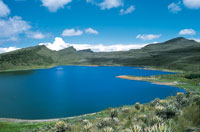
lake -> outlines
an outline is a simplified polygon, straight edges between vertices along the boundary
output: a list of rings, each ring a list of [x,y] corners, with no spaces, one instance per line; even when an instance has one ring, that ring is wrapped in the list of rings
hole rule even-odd
[[[31,119],[49,119],[67,117],[97,112],[110,107],[119,107],[125,105],[132,105],[137,102],[144,103],[149,102],[156,98],[166,98],[167,96],[174,95],[178,92],[184,92],[184,90],[176,87],[152,84],[148,82],[128,80],[115,77],[119,75],[128,75],[145,76],[156,75],[171,74],[173,73],[160,71],[139,69],[132,67],[121,67],[115,66],[111,67],[101,66],[97,67],[83,66],[58,66],[53,68],[27,71],[23,71],[4,73],[0,73],[0,118],[8,118]]]

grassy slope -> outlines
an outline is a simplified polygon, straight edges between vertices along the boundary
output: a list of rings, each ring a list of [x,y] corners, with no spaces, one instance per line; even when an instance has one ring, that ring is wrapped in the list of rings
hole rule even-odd
[[[51,125],[55,123],[56,122],[48,122],[36,123],[32,123],[26,122],[18,123],[10,122],[0,121],[0,132],[22,132],[22,131],[26,132],[33,129],[34,128],[43,127],[41,126],[47,125]]]

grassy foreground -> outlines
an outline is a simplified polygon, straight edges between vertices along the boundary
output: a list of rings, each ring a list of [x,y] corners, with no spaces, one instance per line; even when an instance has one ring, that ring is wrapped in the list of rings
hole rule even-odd
[[[56,121],[46,121],[42,122],[26,121],[6,121],[4,120],[0,121],[0,132],[69,132],[122,132],[200,132],[200,74],[193,72],[181,72],[177,74],[165,75],[159,75],[147,77],[126,76],[126,79],[131,79],[135,80],[148,81],[158,84],[170,84],[177,87],[184,88],[187,92],[186,94],[178,93],[177,96],[171,96],[163,100],[156,99],[149,103],[145,104],[136,103],[130,106],[125,106],[117,108],[109,108],[98,113],[85,115],[72,118],[61,119]]]

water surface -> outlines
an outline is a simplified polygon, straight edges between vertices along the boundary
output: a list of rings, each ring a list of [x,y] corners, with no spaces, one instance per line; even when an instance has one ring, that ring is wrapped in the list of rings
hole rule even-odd
[[[156,98],[166,98],[167,96],[174,95],[178,92],[183,91],[182,89],[169,86],[152,84],[148,82],[128,80],[117,78],[114,76],[125,75],[147,76],[154,75],[171,74],[170,72],[166,72],[151,70],[144,70],[131,67],[106,67],[102,66],[98,67],[78,66],[58,66],[50,69],[46,69],[27,71],[4,73],[0,73],[0,117],[8,118],[31,119],[48,119],[66,117],[96,112],[109,107],[117,107],[125,105],[131,105],[137,102],[143,103],[148,102]]]

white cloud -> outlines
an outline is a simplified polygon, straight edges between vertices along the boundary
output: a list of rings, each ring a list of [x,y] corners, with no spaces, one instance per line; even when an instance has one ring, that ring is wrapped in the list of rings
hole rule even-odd
[[[43,39],[49,35],[45,34],[44,34],[38,31],[36,32],[28,32],[26,33],[28,38],[39,39]]]
[[[83,34],[83,31],[79,30],[71,29],[65,29],[62,34],[62,36],[79,36]]]
[[[0,17],[4,17],[9,15],[10,13],[10,11],[7,5],[1,0],[0,1]]]
[[[200,0],[183,0],[184,5],[189,8],[194,9],[199,9],[200,7]]]
[[[69,45],[64,42],[62,38],[56,37],[53,43],[41,43],[38,45],[44,45],[48,48],[52,50],[56,50],[56,51],[69,47]]]
[[[180,31],[179,34],[180,35],[195,35],[196,33],[196,31],[192,29],[184,29]]]
[[[120,10],[120,15],[128,14],[133,12],[135,9],[135,8],[132,4],[130,7],[125,10],[123,9]]]
[[[20,48],[13,47],[10,47],[6,48],[0,48],[0,53],[3,53],[12,51],[20,49]]]
[[[181,3],[175,4],[177,3],[170,3],[172,4],[168,5],[168,10],[173,13],[177,13],[182,10],[180,6],[178,5]]]
[[[23,18],[16,16],[12,17],[14,18],[11,17],[7,20],[0,20],[0,38],[3,37],[12,37],[17,35],[23,33],[31,28],[31,26],[25,21],[21,19]]]
[[[87,28],[86,30],[85,28],[85,32],[89,34],[98,34],[100,33],[96,30],[91,28]]]
[[[105,10],[104,9],[118,8],[117,7],[124,5],[123,4],[122,0],[104,0],[103,2],[98,5],[102,8],[101,9]]]
[[[104,0],[101,2],[96,1],[98,0],[86,0],[86,2],[91,3],[98,6],[103,10],[107,9],[116,8],[122,6],[123,6],[123,1],[121,0]]]
[[[41,1],[43,5],[44,6],[48,8],[50,12],[55,12],[60,8],[65,8],[63,7],[72,1],[73,0],[41,0]]]
[[[163,35],[159,34],[158,35],[152,34],[148,34],[142,35],[140,34],[136,36],[137,39],[141,39],[145,41],[150,40],[156,39],[161,37]]]
[[[0,19],[0,43],[12,42],[20,40],[19,39],[19,34],[24,34],[29,38],[38,39],[42,39],[50,35],[48,34],[44,34],[38,31],[36,32],[30,31],[31,27],[28,22],[27,22],[23,20],[22,19],[22,18],[18,16],[13,16],[15,17],[12,17],[4,19]]]
[[[56,50],[56,51],[72,46],[77,50],[91,49],[92,51],[97,52],[102,52],[119,51],[126,51],[132,49],[138,49],[143,47],[148,44],[124,44],[108,45],[98,44],[94,45],[88,44],[72,44],[64,42],[62,38],[56,37],[54,42],[52,43],[41,43],[38,45],[44,45],[48,48],[52,50]]]

